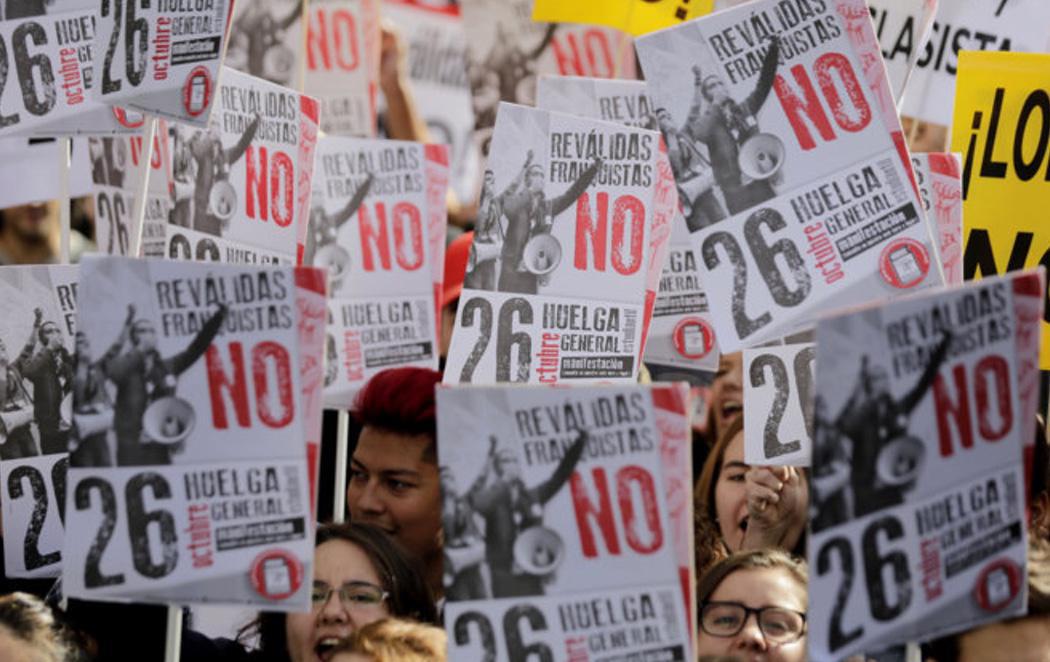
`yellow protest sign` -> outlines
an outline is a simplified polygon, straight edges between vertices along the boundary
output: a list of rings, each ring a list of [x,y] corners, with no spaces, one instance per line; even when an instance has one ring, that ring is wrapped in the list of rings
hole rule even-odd
[[[714,0],[536,0],[533,10],[533,19],[539,21],[583,23],[599,24],[623,30],[635,36],[674,26],[680,23],[709,13],[713,10]]]
[[[1042,265],[1050,269],[1050,102],[1050,54],[1003,52],[964,51],[959,54],[951,149],[964,154],[963,195],[964,278],[971,279]],[[1041,369],[1050,369],[1050,309],[1048,305],[1042,324]]]

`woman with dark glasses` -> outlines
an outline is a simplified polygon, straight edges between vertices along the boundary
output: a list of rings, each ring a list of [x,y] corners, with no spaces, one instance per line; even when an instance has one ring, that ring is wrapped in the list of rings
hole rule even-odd
[[[802,662],[806,656],[807,571],[804,561],[778,550],[766,549],[733,554],[712,566],[699,580],[698,591],[700,626],[698,652],[699,656],[720,655],[734,656],[744,660],[761,660],[765,662]]]

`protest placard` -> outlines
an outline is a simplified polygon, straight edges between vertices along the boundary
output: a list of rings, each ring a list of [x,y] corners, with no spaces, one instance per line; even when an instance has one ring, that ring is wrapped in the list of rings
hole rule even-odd
[[[173,202],[165,241],[167,255],[172,258],[239,263],[295,263],[305,239],[318,126],[318,104],[316,99],[227,68],[224,72],[220,97],[208,128],[200,129],[173,122]]]
[[[61,198],[60,180],[62,140],[35,138],[12,138],[0,138],[0,208],[7,208],[27,204],[42,203]],[[69,197],[74,198],[89,195],[91,187],[86,165],[83,172],[70,171]],[[84,145],[84,160],[86,161],[86,138],[74,138],[74,154]]]
[[[450,659],[520,660],[533,653],[548,659],[691,659],[691,520],[689,440],[684,386],[661,385],[551,389],[506,386],[441,388],[437,393],[439,465],[442,479],[446,612]]]
[[[744,433],[744,462],[750,465],[765,466],[775,465],[809,466],[812,448],[815,345],[811,343],[772,345],[743,351],[744,403],[743,409]]]
[[[96,19],[92,48],[93,60],[101,64],[93,77],[99,82],[91,87],[92,97],[106,104],[117,105],[197,126],[206,126],[217,93],[219,72],[233,6],[232,0],[103,0],[93,6]]]
[[[956,93],[951,149],[963,154],[962,190],[963,194],[964,278],[971,279],[1039,265],[1050,267],[1050,226],[1046,222],[1046,200],[1044,174],[1047,167],[1047,141],[1041,139],[1050,119],[1042,110],[1050,80],[1050,55],[1013,53],[964,53],[959,56],[959,78]],[[1042,324],[1042,342],[1041,369],[1050,369],[1050,311]]]
[[[0,474],[5,572],[8,577],[33,577],[56,576],[60,573],[63,530],[61,511],[64,504],[66,471],[74,417],[82,412],[72,407],[72,391],[84,388],[86,371],[72,356],[75,337],[78,345],[82,342],[76,332],[77,268],[72,266],[0,266],[0,298],[4,303],[4,314],[0,320],[0,440]]]
[[[0,136],[20,135],[55,136],[122,133],[131,131],[136,118],[96,100],[93,95],[99,69],[93,47],[96,37],[96,22],[99,11],[98,1],[89,0],[57,0],[51,2],[21,3],[0,11],[0,68],[5,73],[0,79]]]
[[[380,46],[380,34],[378,0],[313,0],[309,3],[308,14],[309,18],[306,51],[305,91],[319,100],[322,106],[321,127],[326,134],[370,137],[376,134],[376,101],[378,85]]]
[[[912,159],[920,200],[935,233],[940,261],[946,284],[953,285],[963,282],[963,257],[962,220],[963,212],[960,155],[952,153],[913,153]]]
[[[800,9],[765,0],[721,12],[637,39],[637,50],[676,175],[683,208],[701,256],[701,276],[707,292],[720,350],[730,352],[785,336],[812,323],[814,314],[836,307],[889,297],[942,283],[929,228],[918,204],[910,163],[864,0],[811,3]]]
[[[891,79],[895,81],[901,64],[911,59],[918,52],[915,68],[904,91],[901,115],[946,129],[951,123],[951,109],[945,101],[954,97],[960,52],[966,50],[1040,52],[1045,50],[1050,40],[1046,27],[1050,22],[1050,4],[1037,0],[1011,0],[1007,2],[984,2],[977,0],[941,0],[937,5],[935,17],[924,47],[919,40],[918,2],[904,2],[900,0],[870,0],[872,18],[877,29]]]
[[[480,155],[487,155],[500,102],[534,106],[538,76],[544,74],[569,75],[608,78],[635,78],[635,69],[630,37],[615,29],[589,25],[538,22],[531,19],[533,0],[463,0],[460,4],[464,24],[470,26],[470,38],[467,42],[468,68],[475,119],[474,144]],[[476,181],[474,191],[483,183]]]
[[[385,0],[381,14],[393,22],[403,34],[408,43],[408,73],[418,110],[426,123],[431,141],[449,145],[451,158],[451,185],[460,201],[473,201],[479,176],[480,158],[473,144],[474,116],[470,87],[467,75],[467,34],[457,5],[414,0]]]
[[[172,175],[166,121],[159,120],[154,134],[152,150],[148,150],[142,135],[88,138],[86,142],[90,162],[91,190],[95,213],[95,244],[99,252],[130,257],[136,232],[141,232],[147,240],[143,247],[144,255],[163,255],[163,242],[157,240],[158,229],[162,240],[170,206]],[[141,176],[149,177],[144,219],[133,218],[134,199],[139,193]],[[142,166],[148,155],[149,171],[147,175]],[[143,222],[143,228],[134,227]]]
[[[317,339],[323,312],[304,320],[304,309],[315,307],[324,287],[322,271],[307,268],[234,266],[90,256],[81,263],[78,326],[89,343],[111,347],[97,368],[98,387],[113,394],[112,416],[94,428],[96,434],[115,441],[116,456],[72,455],[68,476],[63,581],[67,595],[94,600],[120,599],[149,602],[252,604],[271,610],[307,611],[314,541],[307,460],[307,399],[319,397],[321,371],[305,372],[304,367],[321,364]],[[74,408],[88,402],[78,392],[74,397]]]
[[[613,381],[628,382],[636,379],[649,311],[656,296],[650,269],[661,236],[655,232],[658,217],[668,223],[674,200],[660,198],[659,192],[670,187],[671,172],[661,172],[659,134],[650,131],[509,104],[501,105],[481,198],[479,215],[445,371],[445,382],[487,383],[510,381],[541,383]]]
[[[699,278],[699,257],[690,239],[686,221],[676,202],[671,207],[672,217],[669,223],[658,223],[652,241],[665,247],[666,255],[655,254],[650,273],[656,280],[649,283],[650,289],[657,289],[657,294],[644,353],[644,363],[670,366],[684,370],[714,372],[718,367],[718,358],[714,330],[707,308],[707,298]],[[658,129],[658,124],[644,82],[576,77],[540,76],[537,107],[648,129]],[[661,167],[670,169],[664,150],[661,150]],[[678,198],[676,188],[668,188],[664,194]]]
[[[927,46],[940,0],[869,0],[869,6],[890,82],[891,91],[899,107],[908,82]]]
[[[303,85],[306,0],[250,0],[235,3],[232,23],[225,61],[225,66],[284,87],[301,90]]]
[[[1025,613],[1026,524],[1024,451],[1034,442],[1035,405],[1022,392],[1038,361],[1037,326],[1045,294],[1043,273],[1027,272],[980,281],[848,312],[817,323],[817,385],[811,489],[809,650],[811,659],[840,659],[857,651],[940,635]]]
[[[438,352],[432,235],[437,233],[443,242],[445,231],[444,197],[434,201],[430,197],[429,163],[435,160],[446,169],[441,184],[447,183],[447,150],[412,142],[326,136],[319,141],[310,224],[302,263],[327,268],[329,279],[330,308],[326,353],[325,405],[330,408],[349,408],[357,391],[376,373],[392,367],[407,366],[437,368]]]

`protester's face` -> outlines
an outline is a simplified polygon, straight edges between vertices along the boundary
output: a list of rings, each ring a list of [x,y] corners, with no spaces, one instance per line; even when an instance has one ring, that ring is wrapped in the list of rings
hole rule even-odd
[[[658,127],[665,132],[673,132],[675,129],[672,119],[668,111],[661,109],[655,112]]]
[[[395,538],[408,550],[423,560],[439,549],[438,536],[440,528],[440,479],[437,464],[424,456],[432,441],[428,435],[403,435],[365,426],[361,433],[353,456],[347,495],[348,505],[353,521],[375,524]]]
[[[484,178],[484,185],[485,189],[490,190],[494,189],[495,184],[495,180],[493,171],[486,171]]]
[[[7,662],[43,662],[51,657],[47,653],[36,649],[31,643],[17,637],[5,626],[0,626],[0,660]]]
[[[136,347],[144,351],[148,351],[156,348],[156,332],[152,325],[148,323],[139,323],[135,328]]]
[[[888,374],[884,368],[877,366],[871,369],[869,380],[871,391],[874,396],[889,394],[889,383]]]
[[[807,604],[806,589],[784,568],[750,568],[735,571],[726,577],[711,594],[709,602],[736,602],[754,609],[772,606],[805,613]],[[733,637],[716,637],[700,631],[698,642],[698,655],[721,655],[736,656],[749,662],[801,662],[805,660],[806,644],[805,635],[795,642],[787,644],[772,644],[767,642],[759,627],[756,615],[749,615],[741,631]]]
[[[726,448],[715,490],[715,504],[719,527],[723,539],[729,549],[734,552],[741,549],[746,528],[748,515],[745,482],[745,475],[750,466],[744,464],[744,442],[743,435],[741,431],[731,440]]]
[[[75,336],[75,348],[76,352],[80,357],[85,358],[90,357],[90,343],[85,333],[81,332],[77,332]]]
[[[18,206],[10,208],[4,210],[4,232],[10,232],[19,239],[23,241],[43,241],[49,238],[53,227],[57,227],[58,209],[58,202],[45,202]]]
[[[286,620],[286,635],[291,662],[316,662],[325,658],[318,653],[346,639],[354,630],[390,615],[385,602],[378,604],[344,604],[338,590],[334,590],[324,604],[315,604],[310,613],[290,613]],[[316,548],[314,575],[315,586],[325,586],[337,589],[351,582],[361,582],[382,588],[382,583],[378,573],[363,550],[349,541],[337,539],[325,542]]]
[[[711,99],[712,103],[720,103],[726,100],[729,96],[728,90],[724,83],[721,80],[715,79],[708,82],[705,86],[707,92]]]
[[[538,193],[543,191],[544,185],[544,177],[539,171],[535,171],[527,175],[527,186],[530,191]]]
[[[995,623],[963,633],[958,639],[959,653],[958,662],[983,662],[989,660],[1023,660],[1027,662],[1050,662],[1050,616],[1029,617],[1010,622]]]
[[[510,454],[500,455],[497,464],[498,470],[500,475],[504,480],[509,481],[519,480],[521,477],[521,469],[517,457]]]
[[[718,439],[734,420],[742,414],[743,399],[742,384],[742,370],[743,364],[741,351],[730,354],[721,355],[719,369],[711,388],[711,400],[710,407],[713,426],[714,439]]]
[[[62,340],[62,336],[61,332],[55,324],[48,324],[41,328],[41,335],[45,346],[53,349],[61,345]]]

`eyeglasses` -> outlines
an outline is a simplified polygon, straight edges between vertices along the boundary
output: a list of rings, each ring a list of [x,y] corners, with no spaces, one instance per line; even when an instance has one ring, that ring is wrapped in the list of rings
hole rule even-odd
[[[339,587],[333,587],[321,582],[314,583],[311,594],[312,606],[316,610],[326,604],[334,592],[338,591],[341,603],[347,610],[365,610],[377,607],[389,597],[389,593],[378,586],[365,582],[356,581],[346,583]]]
[[[765,639],[771,643],[786,644],[798,641],[805,632],[806,617],[804,613],[778,607],[766,607],[754,609],[735,602],[708,602],[703,605],[700,617],[701,629],[707,634],[718,637],[732,637],[738,634],[743,628],[751,614],[755,614],[758,625]]]

